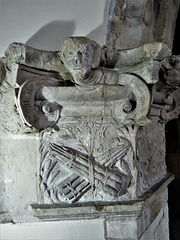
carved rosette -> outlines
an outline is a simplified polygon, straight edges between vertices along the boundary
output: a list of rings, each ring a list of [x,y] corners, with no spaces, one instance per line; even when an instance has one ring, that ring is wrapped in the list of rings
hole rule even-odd
[[[21,117],[25,124],[34,128],[39,131],[43,131],[41,135],[41,182],[41,189],[44,193],[44,202],[69,202],[102,200],[106,201],[119,199],[124,195],[128,194],[128,190],[134,182],[132,180],[135,176],[134,158],[135,154],[135,137],[137,129],[139,125],[145,125],[149,122],[147,115],[149,110],[150,94],[147,85],[138,78],[130,74],[120,74],[115,70],[111,70],[103,69],[103,80],[101,84],[83,87],[75,86],[62,86],[56,79],[43,77],[35,78],[25,81],[20,88],[18,94],[18,107]],[[111,84],[108,83],[109,79],[114,79]]]
[[[145,125],[149,123],[147,116],[149,110],[150,98],[150,93],[147,85],[138,78],[130,74],[119,74],[118,71],[105,69],[102,84],[94,85],[84,87],[75,86],[66,88],[62,87],[46,87],[42,88],[41,94],[50,101],[53,97],[56,101],[62,107],[61,116],[57,123],[58,131],[48,129],[43,132],[41,144],[41,174],[42,184],[41,188],[46,191],[44,198],[44,203],[52,202],[56,203],[66,201],[71,203],[79,201],[94,201],[98,200],[105,201],[112,201],[120,199],[124,196],[131,194],[127,191],[134,186],[134,178],[136,177],[135,164],[135,154],[136,150],[135,141],[136,132],[139,125]],[[113,84],[108,84],[109,78],[114,80]]]

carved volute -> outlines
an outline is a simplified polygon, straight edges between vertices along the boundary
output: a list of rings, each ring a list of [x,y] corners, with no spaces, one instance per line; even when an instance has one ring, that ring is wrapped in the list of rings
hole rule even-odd
[[[135,199],[158,180],[151,178],[152,182],[142,180],[142,175],[147,179],[146,173],[140,174],[144,169],[141,164],[138,141],[139,137],[139,130],[151,125],[155,118],[162,122],[173,118],[179,114],[179,79],[176,74],[179,70],[179,58],[174,57],[166,58],[171,54],[166,45],[161,43],[146,44],[134,49],[118,51],[109,50],[105,47],[100,47],[96,42],[84,37],[71,37],[64,40],[59,52],[48,52],[31,48],[23,44],[15,43],[10,45],[1,64],[2,76],[1,94],[5,94],[3,89],[9,87],[15,98],[16,120],[21,132],[38,132],[40,137],[40,151],[41,155],[40,168],[40,190],[42,198],[42,203],[57,203],[64,202],[73,203],[79,201],[120,201],[126,199]],[[161,176],[165,175],[165,168]],[[159,69],[161,76],[159,81]],[[1,126],[5,126],[2,121]]]

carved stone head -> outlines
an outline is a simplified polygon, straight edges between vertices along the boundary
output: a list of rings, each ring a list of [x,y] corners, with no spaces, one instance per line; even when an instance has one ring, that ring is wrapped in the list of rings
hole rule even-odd
[[[92,82],[93,82],[93,70],[97,69],[99,66],[101,58],[101,49],[99,45],[96,42],[85,37],[70,37],[64,39],[62,45],[60,49],[60,57],[64,65],[71,74],[73,76],[75,83],[80,84],[88,84]]]

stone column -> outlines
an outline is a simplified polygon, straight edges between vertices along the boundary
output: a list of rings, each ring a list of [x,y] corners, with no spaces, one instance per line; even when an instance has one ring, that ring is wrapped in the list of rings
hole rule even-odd
[[[162,42],[166,44],[171,50],[173,45],[173,41],[177,15],[179,6],[179,1],[177,0],[173,1],[169,0],[139,0],[135,1],[127,0],[112,0],[110,6],[108,23],[106,44],[109,48],[116,49],[126,49],[139,46],[145,43],[156,42]]]

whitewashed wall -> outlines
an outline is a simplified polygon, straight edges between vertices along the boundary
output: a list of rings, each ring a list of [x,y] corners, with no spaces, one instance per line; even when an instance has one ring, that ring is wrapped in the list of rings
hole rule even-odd
[[[58,50],[64,37],[71,36],[78,36],[85,35],[95,40],[100,44],[103,45],[105,41],[108,11],[109,9],[110,0],[0,0],[0,56],[2,56],[10,43],[15,42],[21,42],[26,43],[30,46],[46,50]]]
[[[80,220],[78,221],[66,221],[54,222],[32,223],[17,224],[11,225],[13,224],[5,224],[0,226],[0,239],[3,240],[105,240],[104,233],[104,225],[103,220]]]

